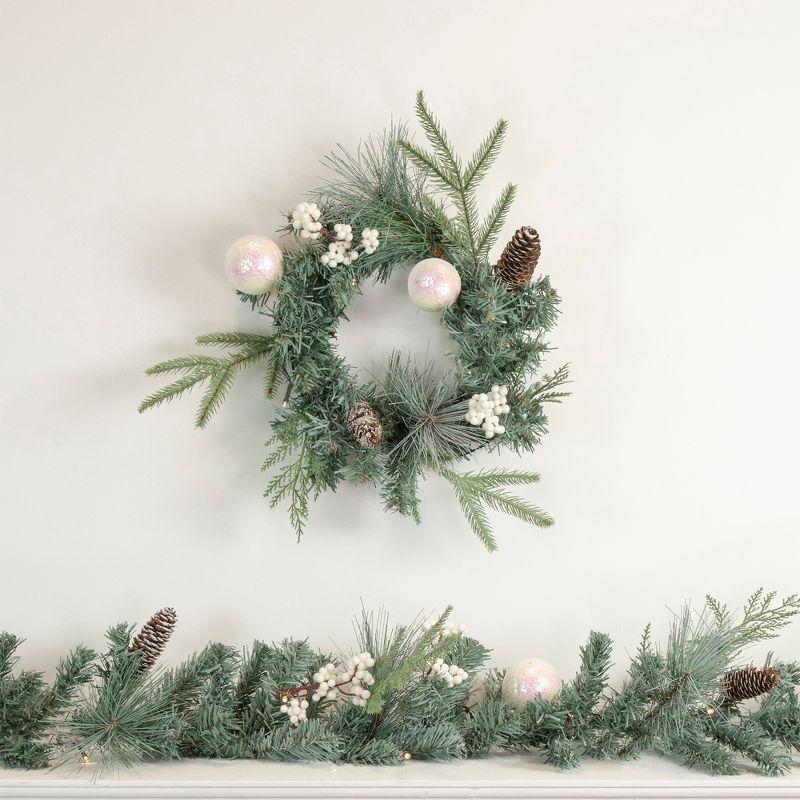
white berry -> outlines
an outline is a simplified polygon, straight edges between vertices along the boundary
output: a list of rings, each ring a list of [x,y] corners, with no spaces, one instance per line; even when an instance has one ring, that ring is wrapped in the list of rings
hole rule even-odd
[[[315,203],[310,203],[304,202],[297,205],[292,213],[292,227],[302,239],[312,241],[318,239],[321,234],[322,225],[319,221],[321,214],[320,210]]]
[[[456,665],[450,665],[446,663],[441,658],[437,658],[431,666],[431,673],[441,679],[451,688],[461,684],[467,679],[468,673],[464,670]]]
[[[280,711],[289,717],[290,724],[296,726],[307,720],[307,715],[306,710],[309,705],[308,701],[296,698],[292,698],[280,707]]]
[[[362,232],[361,246],[363,247],[365,253],[370,254],[374,253],[379,245],[379,233],[377,229],[364,228]]]

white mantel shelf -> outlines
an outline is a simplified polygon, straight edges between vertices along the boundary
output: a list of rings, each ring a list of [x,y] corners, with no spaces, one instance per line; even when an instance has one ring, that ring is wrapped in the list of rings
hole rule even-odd
[[[307,800],[334,798],[341,800],[415,798],[481,799],[492,798],[582,799],[654,798],[719,800],[761,798],[800,798],[800,774],[768,779],[751,773],[733,777],[713,777],[664,760],[648,757],[632,763],[591,762],[572,772],[560,772],[529,757],[504,756],[445,764],[413,762],[396,767],[362,767],[322,764],[274,764],[259,762],[193,760],[145,766],[135,771],[122,771],[93,782],[88,771],[24,771],[0,770],[0,798],[95,798],[194,798],[205,800],[229,798],[300,798]]]

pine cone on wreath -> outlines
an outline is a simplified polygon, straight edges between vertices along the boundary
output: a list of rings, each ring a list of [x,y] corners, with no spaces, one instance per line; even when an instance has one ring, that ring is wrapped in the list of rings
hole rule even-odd
[[[778,670],[768,667],[761,668],[747,667],[727,673],[723,679],[723,692],[726,699],[736,702],[754,698],[760,695],[771,691],[779,684],[781,675]]]
[[[353,439],[360,447],[373,448],[380,446],[382,439],[382,425],[379,418],[370,404],[362,401],[358,403],[349,410],[345,417],[345,423]]]
[[[493,269],[495,277],[504,283],[509,291],[518,292],[531,278],[537,265],[541,252],[540,238],[536,230],[528,226],[524,226],[517,230],[512,238],[506,246],[500,258]]]
[[[154,614],[142,627],[133,640],[129,648],[130,652],[141,651],[141,660],[138,670],[144,672],[152,668],[158,658],[163,652],[176,624],[177,614],[173,608],[163,608]]]

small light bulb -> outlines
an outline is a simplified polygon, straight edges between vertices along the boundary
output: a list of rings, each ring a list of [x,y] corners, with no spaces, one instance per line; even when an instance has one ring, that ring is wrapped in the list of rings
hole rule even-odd
[[[84,751],[81,755],[81,761],[84,765],[89,764],[89,755],[85,752]]]
[[[289,402],[288,400],[284,400],[282,404],[283,409],[284,408],[287,408],[289,404]]]
[[[403,754],[404,761],[405,760],[411,760],[413,757],[411,753],[407,751],[406,750]]]
[[[706,710],[706,712],[709,716],[714,715],[715,711],[716,710],[712,707],[708,707]]]

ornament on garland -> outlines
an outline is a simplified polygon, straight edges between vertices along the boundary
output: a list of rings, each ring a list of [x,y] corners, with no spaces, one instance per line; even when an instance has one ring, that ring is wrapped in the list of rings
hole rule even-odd
[[[540,476],[525,470],[492,469],[475,472],[458,468],[479,451],[505,448],[518,454],[534,452],[546,428],[545,404],[562,400],[566,393],[558,389],[569,378],[566,366],[540,376],[547,335],[558,317],[559,300],[546,275],[531,280],[539,250],[538,234],[526,227],[517,232],[494,267],[491,252],[501,232],[515,194],[509,183],[483,219],[478,212],[477,192],[482,179],[499,154],[507,125],[500,119],[468,160],[461,158],[419,92],[415,109],[431,146],[427,150],[409,139],[405,126],[389,128],[379,139],[367,140],[354,155],[338,149],[327,158],[333,177],[316,195],[289,211],[283,232],[294,237],[294,245],[282,253],[277,244],[261,236],[245,236],[230,247],[225,270],[243,300],[257,310],[264,329],[257,332],[212,333],[197,338],[197,345],[221,347],[223,354],[170,358],[146,371],[169,379],[139,405],[140,413],[202,386],[195,424],[202,429],[221,406],[235,377],[246,368],[262,368],[266,398],[282,393],[282,404],[273,413],[266,468],[272,471],[264,494],[272,505],[287,502],[290,522],[300,538],[315,498],[345,482],[374,484],[387,510],[421,521],[420,486],[433,472],[446,478],[472,531],[489,550],[497,549],[488,512],[507,513],[534,527],[548,527],[554,520],[533,504],[510,493],[508,487],[533,484]],[[338,350],[337,328],[365,280],[389,281],[395,269],[415,264],[408,277],[408,296],[421,310],[442,312],[440,322],[453,341],[453,369],[447,372],[419,363],[395,349],[367,385],[358,384],[354,371]],[[472,397],[478,383],[498,390]],[[369,397],[371,402],[352,405],[352,397]],[[516,292],[514,302],[505,296],[504,285]],[[499,392],[504,379],[511,383],[507,391]]]
[[[143,625],[141,629],[133,639],[129,648],[130,652],[139,651],[142,653],[138,671],[144,672],[152,668],[164,650],[176,626],[177,616],[174,608],[166,607],[158,611]]]
[[[225,270],[229,280],[238,292],[255,296],[262,295],[270,291],[283,274],[283,254],[279,246],[268,238],[257,235],[248,235],[238,239],[229,247],[225,259]]]
[[[512,292],[519,292],[523,285],[527,284],[532,277],[541,253],[540,239],[537,231],[529,226],[524,226],[517,230],[512,238],[506,246],[500,258],[493,268],[495,276],[506,285],[507,289]]]
[[[781,677],[780,671],[769,667],[759,668],[747,667],[727,673],[723,680],[723,694],[727,700],[737,702],[755,698],[763,694],[770,692],[779,685]]]
[[[370,404],[362,401],[358,403],[349,410],[345,416],[345,423],[353,439],[360,447],[369,448],[377,448],[381,443],[383,434],[381,421]]]
[[[520,662],[507,669],[502,685],[503,698],[516,707],[521,707],[538,697],[548,700],[554,697],[561,689],[562,681],[554,667],[545,660],[538,658],[531,658]]]
[[[408,294],[413,303],[420,309],[425,311],[438,312],[454,304],[461,291],[461,277],[454,266],[441,258],[427,258],[416,264],[412,269],[408,278]]]

